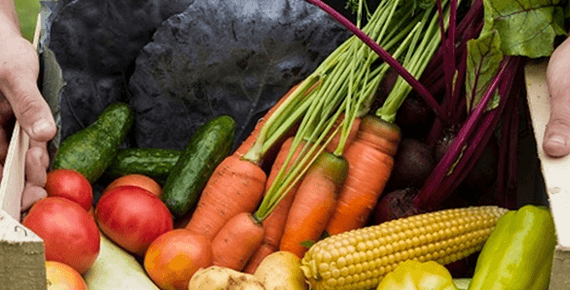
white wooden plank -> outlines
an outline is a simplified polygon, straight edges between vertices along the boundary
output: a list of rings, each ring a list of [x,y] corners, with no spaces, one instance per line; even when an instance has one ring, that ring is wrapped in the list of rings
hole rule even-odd
[[[550,115],[550,107],[548,90],[546,84],[546,74],[547,58],[539,61],[533,61],[528,64],[525,69],[525,77],[528,93],[528,102],[535,136],[537,145],[537,151],[540,161],[551,209],[556,227],[559,247],[570,248],[570,228],[564,226],[570,218],[570,180],[569,176],[570,168],[570,156],[559,158],[553,158],[546,155],[542,148],[543,137],[546,125]]]
[[[21,129],[18,123],[16,123],[10,143],[3,171],[3,176],[0,185],[0,209],[7,213],[16,220],[20,221],[21,195],[24,187],[25,169],[25,156],[29,142],[29,137]]]

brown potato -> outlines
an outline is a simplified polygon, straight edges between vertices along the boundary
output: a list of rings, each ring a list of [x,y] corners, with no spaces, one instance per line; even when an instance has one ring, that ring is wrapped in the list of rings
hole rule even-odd
[[[244,273],[227,268],[215,266],[211,266],[200,270],[193,275],[189,283],[188,288],[190,290],[266,290],[262,282],[252,275]]]

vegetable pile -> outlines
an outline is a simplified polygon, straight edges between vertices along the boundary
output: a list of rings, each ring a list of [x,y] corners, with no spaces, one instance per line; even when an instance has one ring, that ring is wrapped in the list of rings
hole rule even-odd
[[[101,235],[137,259],[146,276],[162,289],[458,289],[452,278],[473,278],[468,289],[546,289],[556,237],[549,211],[541,204],[521,206],[516,197],[516,160],[519,126],[524,120],[524,64],[529,59],[549,56],[565,29],[561,4],[539,0],[515,1],[404,0],[348,1],[343,14],[320,0],[294,1],[250,1],[251,6],[215,0],[185,2],[128,33],[129,46],[118,52],[114,44],[99,44],[92,49],[107,52],[103,60],[68,53],[76,48],[62,41],[63,32],[84,1],[64,3],[52,21],[51,42],[67,81],[61,100],[63,132],[46,184],[50,196],[34,205],[23,222],[46,240],[46,258],[69,265],[83,275],[97,260]],[[57,218],[81,221],[69,229],[89,232],[81,242],[85,253],[62,253],[63,243],[50,243],[64,230],[41,221]],[[76,111],[73,94],[100,99],[87,115]],[[112,39],[117,32],[104,24],[99,32]],[[138,7],[143,14],[152,12],[145,5]],[[83,61],[91,68],[80,74]],[[82,90],[106,91],[103,96]],[[516,266],[511,264],[514,257],[521,257]]]

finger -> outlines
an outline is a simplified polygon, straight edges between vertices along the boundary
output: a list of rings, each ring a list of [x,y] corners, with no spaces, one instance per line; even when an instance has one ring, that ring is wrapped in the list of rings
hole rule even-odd
[[[47,179],[47,166],[45,165],[44,158],[44,150],[40,147],[32,147],[26,152],[25,169],[26,180],[32,184],[37,186],[44,187]]]
[[[41,149],[40,163],[46,170],[48,169],[50,162],[50,158],[47,147],[47,142],[42,142],[34,140],[30,140],[29,148],[37,147],[40,151]]]
[[[41,95],[34,82],[30,82],[21,78],[14,78],[10,87],[4,91],[4,94],[11,104],[15,115],[20,125],[30,138],[34,140],[47,142],[55,136],[56,131],[56,127],[49,107]]]
[[[49,107],[43,98],[37,86],[37,80],[39,68],[37,53],[30,44],[25,42],[20,45],[19,55],[11,56],[16,60],[4,62],[0,74],[0,90],[9,102],[16,117],[25,132],[29,135],[31,139],[41,141],[48,141],[52,139],[56,132],[56,127]]]
[[[27,182],[24,187],[22,194],[21,207],[21,211],[25,211],[29,209],[35,202],[43,198],[47,197],[47,193],[44,188],[35,185],[31,183]]]
[[[547,85],[550,97],[550,101],[551,115],[546,127],[542,146],[546,154],[553,157],[561,157],[570,154],[570,64],[567,59],[570,59],[570,41],[567,40],[558,47],[552,55],[548,64],[547,71]]]

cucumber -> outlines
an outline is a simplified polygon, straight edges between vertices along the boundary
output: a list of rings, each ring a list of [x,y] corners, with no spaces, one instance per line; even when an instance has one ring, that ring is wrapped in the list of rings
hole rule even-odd
[[[210,120],[200,127],[187,144],[179,158],[176,164],[171,170],[163,187],[161,198],[170,210],[175,219],[181,217],[187,213],[195,206],[206,183],[219,163],[228,155],[232,147],[235,130],[235,121],[229,116],[223,115]]]
[[[113,103],[104,110],[93,124],[69,136],[62,141],[58,150],[54,157],[51,166],[52,170],[63,168],[75,170],[83,174],[92,184],[100,177],[113,161],[134,120],[134,112],[129,106],[123,103]]]
[[[163,186],[171,170],[176,164],[181,154],[181,151],[175,150],[155,148],[125,148],[119,150],[114,160],[105,173],[105,176],[111,179],[115,179],[121,176],[132,174],[140,174],[145,175],[154,179]]]

